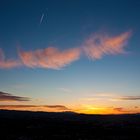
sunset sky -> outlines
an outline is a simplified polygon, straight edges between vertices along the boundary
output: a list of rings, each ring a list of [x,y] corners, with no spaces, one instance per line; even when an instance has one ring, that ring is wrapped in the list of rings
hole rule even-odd
[[[72,111],[80,113],[101,114],[140,113],[140,0],[10,0],[1,0],[0,3],[0,109],[24,110],[41,111]]]

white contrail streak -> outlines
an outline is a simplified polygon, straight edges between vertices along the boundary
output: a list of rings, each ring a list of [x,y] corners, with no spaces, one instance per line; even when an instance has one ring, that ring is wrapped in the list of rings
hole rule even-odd
[[[42,22],[44,17],[44,13],[43,13],[40,19],[40,25]]]

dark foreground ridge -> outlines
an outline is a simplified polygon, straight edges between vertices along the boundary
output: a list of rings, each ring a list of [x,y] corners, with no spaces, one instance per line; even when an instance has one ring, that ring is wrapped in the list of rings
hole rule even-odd
[[[90,115],[78,114],[71,112],[57,113],[39,112],[19,111],[15,111],[1,110],[0,113],[0,129],[1,131],[0,136],[0,140],[136,140],[134,139],[139,140],[140,138],[140,116],[139,114],[127,115]]]

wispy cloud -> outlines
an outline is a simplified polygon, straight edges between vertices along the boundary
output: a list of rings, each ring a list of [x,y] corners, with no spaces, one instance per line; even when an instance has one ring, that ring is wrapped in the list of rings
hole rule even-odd
[[[67,93],[72,93],[72,90],[68,88],[57,88],[61,91]]]
[[[17,96],[15,96],[9,93],[1,92],[0,90],[0,101],[29,101],[29,98],[25,97]]]
[[[111,101],[127,101],[140,100],[140,96],[133,96],[135,95],[131,96],[133,95],[129,96],[121,96],[115,93],[116,94],[95,94],[95,95],[82,98],[79,100],[88,101],[96,101],[96,100],[100,101],[104,100]]]
[[[124,108],[120,107],[116,108],[113,108],[114,111],[123,112],[124,112]]]
[[[95,93],[93,94],[80,99],[81,100],[89,101],[102,100],[108,100],[118,97],[116,93]]]
[[[62,111],[66,110],[65,111],[71,110],[70,109],[63,105],[45,105],[44,107],[55,109],[60,110],[64,110]]]
[[[35,105],[0,105],[1,110],[2,109],[5,109],[10,108],[8,109],[19,108],[27,108],[38,107]]]
[[[31,51],[24,51],[20,49],[18,51],[19,58],[17,60],[7,59],[6,58],[1,48],[0,50],[0,68],[12,68],[21,66],[25,66],[31,68],[39,68],[54,69],[58,70],[79,59],[80,59],[81,54],[85,54],[90,58],[96,60],[96,59],[100,59],[105,55],[114,55],[118,54],[125,53],[125,49],[124,49],[127,43],[130,36],[131,36],[131,32],[130,31],[121,34],[117,36],[109,36],[111,35],[100,33],[102,34],[95,34],[89,38],[84,41],[83,45],[78,46],[80,47],[75,48],[71,48],[64,50],[58,50],[60,49],[54,47],[50,47],[43,49],[39,49]]]
[[[0,47],[0,68],[3,69],[7,69],[17,67],[21,65],[19,61],[17,60],[7,59],[6,60],[5,55],[2,49]]]
[[[114,111],[119,114],[129,114],[138,113],[140,111],[138,110],[134,110],[131,108],[125,108],[121,107],[120,107],[113,108]]]
[[[0,105],[0,109],[15,110],[21,110],[36,111],[40,111],[55,112],[61,112],[66,111],[70,111],[72,110],[66,107],[67,106],[59,105]]]
[[[140,96],[123,96],[121,97],[117,98],[120,100],[140,100]]]
[[[127,32],[123,33],[117,36],[110,36],[107,34],[96,34],[92,36],[88,39],[86,40],[83,49],[84,47],[84,51],[89,58],[94,59],[100,59],[105,55],[113,55],[123,53],[125,52],[124,48],[131,34],[131,32]]]
[[[33,51],[25,51],[27,52],[19,50],[19,55],[21,59],[21,60],[25,66],[33,68],[35,67],[46,68],[56,69],[60,69],[74,61],[77,61],[75,60],[79,59],[80,55],[80,49],[78,48],[74,48],[62,51],[58,50],[59,49],[52,47],[51,47],[44,49],[40,49]]]

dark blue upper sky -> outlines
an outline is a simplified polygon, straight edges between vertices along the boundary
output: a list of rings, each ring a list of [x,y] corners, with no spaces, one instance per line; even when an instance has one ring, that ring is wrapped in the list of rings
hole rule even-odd
[[[72,0],[74,1],[68,0],[49,0],[51,1],[43,0],[11,0],[13,1],[5,0],[0,0],[0,15],[1,19],[0,28],[0,42],[2,47],[3,45],[5,49],[11,47],[9,48],[15,49],[16,44],[20,44],[26,48],[31,47],[34,49],[39,47],[45,47],[50,44],[51,45],[56,45],[65,47],[69,45],[72,46],[82,42],[82,39],[91,33],[96,32],[101,30],[110,32],[117,33],[123,32],[127,30],[132,29],[135,35],[139,34],[140,28],[139,30],[140,20],[139,16],[140,8],[139,10],[140,2],[137,0],[107,0],[103,1],[95,0]],[[44,19],[41,25],[39,25],[40,18],[43,12],[45,14]]]

